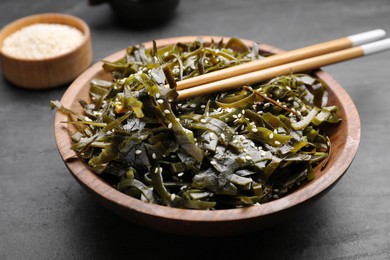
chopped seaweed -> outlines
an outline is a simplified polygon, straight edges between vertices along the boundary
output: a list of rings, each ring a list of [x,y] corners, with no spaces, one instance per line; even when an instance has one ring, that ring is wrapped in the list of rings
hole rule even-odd
[[[313,167],[330,155],[330,142],[325,133],[327,127],[340,121],[336,114],[337,106],[327,106],[327,93],[325,83],[311,75],[299,74],[278,77],[271,80],[250,86],[244,86],[233,91],[197,97],[177,102],[176,81],[181,80],[260,58],[264,55],[255,53],[239,40],[234,38],[225,43],[221,41],[205,45],[201,40],[190,43],[179,43],[159,48],[155,44],[152,50],[145,49],[141,44],[127,48],[126,56],[115,62],[104,62],[103,69],[113,74],[113,81],[92,80],[90,91],[91,102],[80,101],[85,113],[78,114],[65,108],[57,101],[52,101],[51,106],[70,116],[68,123],[77,124],[79,130],[72,135],[73,144],[72,148],[94,171],[120,191],[143,201],[173,207],[195,209],[221,209],[242,207],[260,204],[282,197],[313,178]],[[256,45],[252,49],[259,50]]]

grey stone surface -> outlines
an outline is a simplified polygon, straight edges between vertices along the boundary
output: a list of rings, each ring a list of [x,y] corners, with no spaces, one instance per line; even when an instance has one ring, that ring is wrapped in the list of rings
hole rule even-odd
[[[0,78],[0,259],[158,259],[190,259],[207,258],[226,259],[237,258],[262,259],[390,259],[390,173],[389,169],[390,121],[390,51],[324,68],[350,93],[359,111],[362,124],[362,142],[357,156],[347,173],[332,191],[297,217],[265,230],[241,236],[201,239],[163,234],[137,226],[114,215],[91,199],[72,177],[61,160],[56,148],[53,135],[53,122],[54,114],[49,108],[49,100],[60,99],[67,87],[41,91],[31,91],[18,88]],[[148,29],[132,29],[119,25],[107,4],[90,8],[85,1],[70,0],[60,1],[1,0],[0,28],[18,18],[31,14],[47,12],[61,12],[75,15],[86,21],[91,27],[95,62],[129,45],[160,38],[187,35],[212,35],[233,36],[262,41],[287,50],[381,27],[390,32],[390,2],[386,0],[359,1],[267,0],[213,0],[182,0],[178,9],[170,20]]]

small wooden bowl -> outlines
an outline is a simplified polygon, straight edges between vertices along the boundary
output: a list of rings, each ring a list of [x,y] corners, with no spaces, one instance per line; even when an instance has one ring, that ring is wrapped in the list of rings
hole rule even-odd
[[[304,207],[311,203],[331,189],[344,174],[355,157],[360,141],[360,121],[358,113],[351,99],[343,88],[328,74],[322,71],[318,71],[317,76],[326,82],[329,86],[329,103],[337,105],[342,122],[329,133],[332,146],[332,152],[328,163],[323,171],[318,166],[315,170],[316,178],[289,195],[271,202],[257,206],[235,209],[207,211],[172,208],[143,202],[118,191],[105,182],[89,169],[83,161],[75,158],[76,154],[70,149],[72,142],[69,135],[74,130],[74,126],[60,123],[67,120],[67,116],[59,112],[56,113],[54,127],[56,143],[61,156],[74,178],[100,203],[114,212],[136,223],[162,231],[186,235],[214,236],[240,233],[257,230],[277,223],[297,213]],[[63,96],[61,102],[64,106],[80,112],[82,111],[78,101],[82,99],[89,100],[88,93],[90,80],[94,78],[110,79],[110,74],[103,71],[101,61],[91,67],[75,80]],[[191,42],[201,37],[206,42],[210,42],[212,38],[218,42],[222,38],[215,36],[189,36],[157,40],[157,46],[162,46],[179,42]],[[104,59],[110,61],[114,61],[122,57],[126,51],[122,50]],[[261,45],[261,50],[272,53],[277,53],[282,51],[268,45]],[[151,41],[143,44],[149,49],[152,45]],[[251,47],[251,41],[244,40]]]
[[[90,30],[87,24],[80,19],[70,15],[51,13],[30,16],[19,19],[4,27],[0,33],[0,49],[1,49],[4,39],[13,33],[27,26],[38,23],[51,23],[68,25],[78,29],[83,33],[84,38],[81,44],[75,49],[67,53],[50,58],[37,60],[16,58],[6,54],[0,51],[0,55],[1,69],[4,77],[9,81],[17,86],[34,89],[50,88],[62,85],[70,82],[82,73],[91,64],[92,58],[92,52]]]

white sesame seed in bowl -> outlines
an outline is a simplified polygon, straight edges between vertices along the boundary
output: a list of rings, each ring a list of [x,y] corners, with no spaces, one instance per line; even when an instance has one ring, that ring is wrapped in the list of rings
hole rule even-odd
[[[72,81],[88,68],[92,60],[92,52],[90,30],[87,24],[82,20],[76,17],[70,15],[54,13],[47,13],[29,16],[19,19],[2,28],[0,32],[0,62],[4,78],[14,85],[26,88],[35,89],[51,88],[64,85]]]
[[[1,52],[7,55],[22,59],[36,59],[36,60],[49,58],[64,54],[77,48],[83,42],[83,33],[75,27],[67,25],[61,24],[37,23],[24,27],[5,38],[2,45]]]

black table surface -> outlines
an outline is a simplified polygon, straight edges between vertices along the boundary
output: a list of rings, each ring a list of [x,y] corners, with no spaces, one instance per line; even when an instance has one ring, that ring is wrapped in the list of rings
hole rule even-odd
[[[362,137],[359,151],[353,163],[343,178],[329,193],[297,216],[275,226],[253,233],[230,237],[208,238],[184,237],[157,232],[131,223],[115,215],[93,200],[72,177],[61,160],[54,141],[53,130],[54,112],[49,109],[49,100],[60,99],[67,86],[50,90],[34,91],[17,88],[0,77],[0,259],[115,259],[119,258],[144,259],[176,259],[212,257],[218,259],[244,257],[252,259],[390,259],[390,173],[389,169],[390,119],[390,51],[324,68],[348,91],[357,106],[362,124]],[[60,12],[74,15],[86,21],[91,29],[95,62],[129,45],[161,38],[188,35],[210,35],[235,36],[267,43],[288,50],[377,28],[382,28],[390,32],[390,2],[386,0],[359,1],[267,0],[195,0],[182,0],[174,15],[163,23],[147,28],[128,28],[120,25],[107,4],[91,7],[86,1],[68,0],[1,0],[0,28],[18,18],[28,15],[47,12]]]

